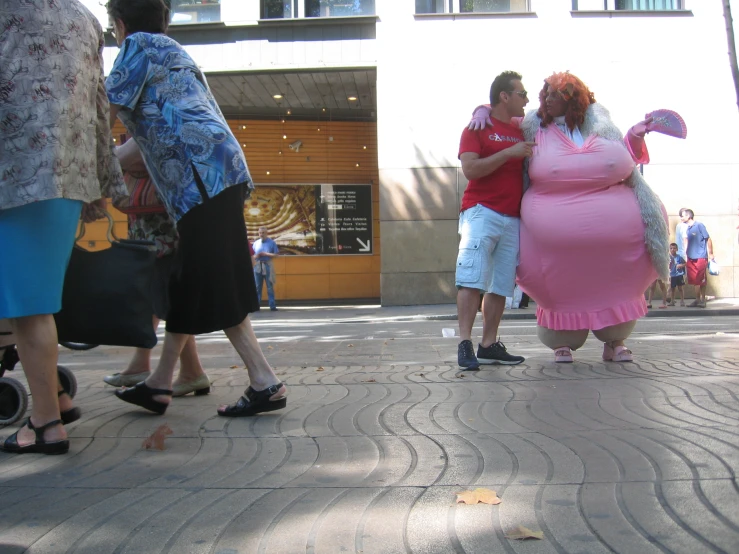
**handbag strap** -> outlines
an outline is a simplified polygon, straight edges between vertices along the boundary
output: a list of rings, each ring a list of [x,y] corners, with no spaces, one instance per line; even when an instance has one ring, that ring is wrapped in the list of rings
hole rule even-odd
[[[104,215],[108,220],[107,239],[111,244],[116,241],[120,241],[120,238],[115,234],[114,227],[114,221],[111,215],[107,210],[103,210]],[[75,243],[82,239],[84,237],[86,230],[85,222],[82,220],[80,220],[79,234],[75,238]]]

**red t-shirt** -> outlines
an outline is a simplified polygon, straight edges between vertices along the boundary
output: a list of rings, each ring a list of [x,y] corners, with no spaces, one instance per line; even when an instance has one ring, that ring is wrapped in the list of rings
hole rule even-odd
[[[470,180],[462,198],[461,212],[478,204],[480,204],[504,215],[519,217],[521,200],[523,192],[523,158],[515,158],[509,160],[492,173],[482,178]],[[488,157],[524,140],[523,133],[519,128],[492,118],[493,127],[487,126],[483,129],[478,131],[471,131],[465,128],[462,134],[460,142],[459,155],[469,152],[477,153],[482,158]]]

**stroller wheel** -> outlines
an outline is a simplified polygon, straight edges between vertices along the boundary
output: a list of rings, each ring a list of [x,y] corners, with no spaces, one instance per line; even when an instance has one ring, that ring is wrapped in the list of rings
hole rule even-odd
[[[70,397],[74,398],[77,392],[77,382],[75,377],[71,370],[63,366],[59,365],[57,367],[58,377],[61,385],[63,389]]]
[[[24,415],[27,409],[28,403],[28,397],[25,389],[21,383],[11,378],[0,378],[0,426],[10,425],[21,419]]]

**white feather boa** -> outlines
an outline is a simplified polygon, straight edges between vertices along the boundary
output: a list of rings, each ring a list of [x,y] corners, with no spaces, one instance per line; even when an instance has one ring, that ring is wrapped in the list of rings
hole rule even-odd
[[[667,280],[669,275],[669,233],[663,214],[661,201],[648,185],[639,171],[636,166],[629,177],[623,183],[633,190],[639,206],[642,219],[645,225],[645,243],[655,269],[660,279]],[[623,143],[623,135],[613,123],[607,109],[597,102],[589,106],[586,112],[585,119],[580,131],[584,139],[592,135]],[[525,117],[521,127],[526,141],[534,141],[541,122],[535,111],[530,111]],[[530,182],[528,175],[528,163],[524,164],[524,189],[528,188]]]

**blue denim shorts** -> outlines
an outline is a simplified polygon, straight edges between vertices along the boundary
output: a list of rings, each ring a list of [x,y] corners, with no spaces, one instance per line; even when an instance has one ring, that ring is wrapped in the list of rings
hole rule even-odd
[[[470,288],[507,297],[512,296],[515,284],[516,270],[519,260],[519,218],[500,214],[479,204],[460,213],[459,230],[460,239],[455,281],[457,288]]]

